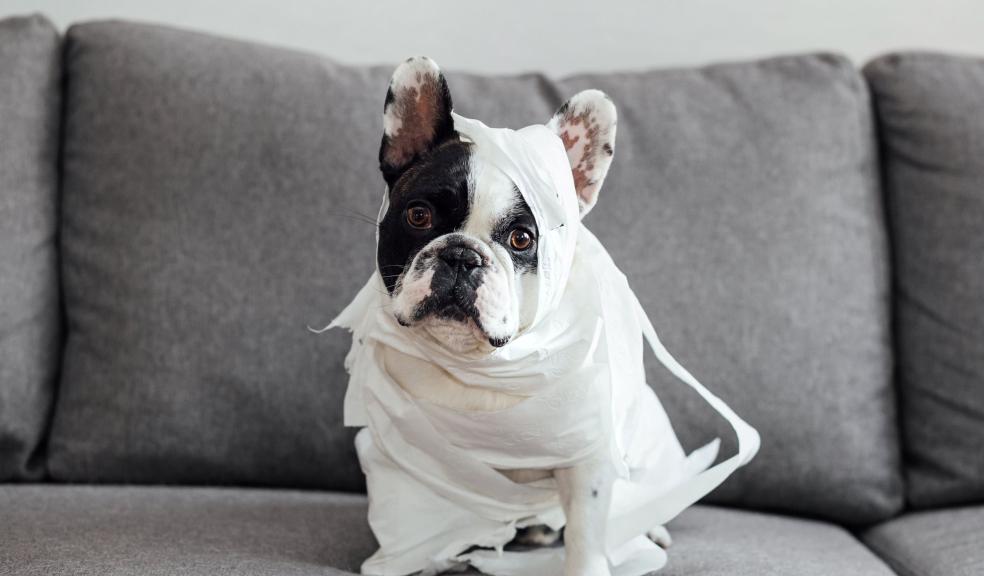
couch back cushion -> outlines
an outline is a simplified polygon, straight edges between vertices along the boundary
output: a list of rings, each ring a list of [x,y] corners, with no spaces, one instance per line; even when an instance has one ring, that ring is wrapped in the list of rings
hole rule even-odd
[[[57,215],[57,161],[60,109],[60,38],[53,25],[39,16],[0,19],[0,480],[36,479],[45,473],[39,446],[48,424],[60,354],[60,315],[55,234]]]
[[[587,75],[562,82],[564,94],[592,86],[608,92],[620,108],[615,159],[597,208],[586,220],[625,271],[670,352],[762,433],[762,448],[755,460],[712,495],[712,501],[811,514],[849,523],[863,523],[886,517],[901,507],[901,486],[891,367],[887,251],[869,96],[862,78],[849,62],[837,56],[819,55],[642,74]],[[665,404],[684,445],[694,448],[709,439],[710,422],[726,441],[734,436],[703,402],[653,362],[647,376]]]
[[[922,53],[888,55],[869,64],[865,71],[875,97],[882,137],[886,192],[895,262],[897,348],[907,497],[915,508],[984,501],[984,60]]]
[[[306,327],[324,327],[367,279],[374,265],[373,224],[384,185],[377,168],[382,106],[390,69],[346,68],[309,55],[157,27],[120,23],[102,23],[72,27],[66,37],[67,96],[64,171],[63,263],[68,331],[63,386],[51,440],[50,468],[55,479],[75,481],[253,484],[359,490],[363,483],[352,443],[354,432],[341,426],[342,400],[347,382],[342,363],[351,338],[340,330],[314,336]],[[536,94],[536,77],[496,85],[481,78],[465,79],[463,88],[476,100],[487,89]]]
[[[51,473],[62,480],[253,483],[350,489],[362,485],[348,432],[340,424],[348,334],[309,335],[305,327],[325,325],[365,281],[373,267],[373,218],[384,187],[376,166],[382,104],[391,68],[347,68],[311,56],[172,30],[121,23],[96,23],[73,28],[68,34],[65,166],[64,272],[69,331],[66,364],[51,446]],[[847,62],[822,55],[692,71],[579,77],[557,82],[535,75],[502,78],[449,74],[456,109],[494,125],[518,126],[545,121],[563,98],[589,85],[610,91],[620,108],[618,153],[599,206],[588,220],[623,266],[672,348],[700,376],[764,432],[761,458],[717,496],[721,501],[804,511],[861,522],[894,512],[900,494],[889,369],[885,250],[865,88]],[[707,438],[716,422],[692,397],[653,368],[652,377],[691,445]]]

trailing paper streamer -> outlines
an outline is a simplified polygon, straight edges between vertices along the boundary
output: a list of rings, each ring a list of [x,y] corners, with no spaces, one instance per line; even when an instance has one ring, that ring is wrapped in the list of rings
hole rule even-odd
[[[496,576],[559,576],[563,569],[563,547],[502,553],[519,528],[540,523],[559,529],[565,522],[553,478],[519,485],[497,471],[501,469],[548,469],[574,465],[602,450],[608,452],[618,473],[608,517],[607,554],[615,576],[638,576],[664,566],[667,554],[645,537],[647,530],[668,521],[716,487],[754,456],[759,446],[759,434],[687,372],[664,348],[626,279],[600,243],[580,221],[571,171],[562,141],[545,126],[531,126],[517,131],[492,128],[454,113],[455,130],[475,145],[475,152],[504,172],[518,187],[541,231],[538,246],[538,299],[533,322],[505,346],[489,354],[455,354],[397,324],[388,306],[389,298],[378,270],[330,327],[345,327],[353,331],[353,343],[345,364],[351,375],[345,401],[345,425],[362,427],[355,442],[370,494],[369,521],[381,548],[361,566],[364,574],[398,576],[424,570],[440,570],[465,562]],[[643,364],[644,340],[664,366],[694,390],[731,424],[737,435],[739,453],[715,465],[717,441],[686,456],[658,399],[646,383]],[[460,412],[411,397],[387,373],[380,355],[385,347],[434,363],[464,383],[529,397],[511,408],[490,412]],[[380,220],[389,205],[384,194]]]

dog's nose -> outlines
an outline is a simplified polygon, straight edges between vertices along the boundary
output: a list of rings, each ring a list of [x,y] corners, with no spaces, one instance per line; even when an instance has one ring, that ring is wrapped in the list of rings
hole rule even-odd
[[[442,260],[452,267],[459,267],[469,271],[482,265],[483,261],[481,255],[476,251],[468,247],[457,245],[446,247],[441,251],[438,256]]]

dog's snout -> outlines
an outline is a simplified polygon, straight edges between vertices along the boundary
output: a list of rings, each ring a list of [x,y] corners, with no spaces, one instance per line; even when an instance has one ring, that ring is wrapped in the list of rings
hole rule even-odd
[[[482,266],[483,262],[482,256],[475,250],[466,246],[454,245],[441,250],[438,257],[452,267],[460,267],[466,270],[470,270]]]

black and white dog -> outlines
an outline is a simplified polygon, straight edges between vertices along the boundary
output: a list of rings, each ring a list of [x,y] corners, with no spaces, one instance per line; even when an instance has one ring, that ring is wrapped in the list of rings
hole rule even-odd
[[[537,297],[537,222],[515,186],[501,171],[481,159],[471,142],[462,140],[454,129],[451,97],[441,70],[428,58],[411,58],[396,68],[386,95],[383,136],[379,156],[381,170],[389,189],[389,207],[380,221],[377,263],[391,299],[393,313],[400,324],[442,343],[449,350],[461,353],[504,346],[530,324]],[[510,470],[501,472],[517,482],[530,482],[552,475],[556,480],[565,514],[566,575],[571,576],[601,576],[610,573],[604,550],[604,525],[615,475],[610,463],[600,458],[571,468],[548,470]],[[593,208],[613,157],[617,113],[611,100],[599,90],[588,90],[573,96],[547,123],[566,147],[582,217]],[[508,393],[470,386],[430,364],[387,348],[384,360],[388,371],[409,394],[432,403],[461,410],[486,411],[511,407],[523,399]],[[663,546],[669,543],[668,533],[658,526],[650,536]],[[552,536],[541,531],[535,533],[546,541]]]

